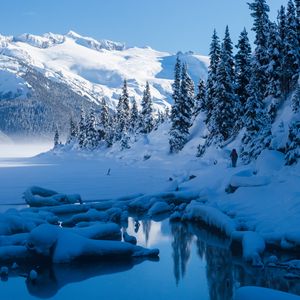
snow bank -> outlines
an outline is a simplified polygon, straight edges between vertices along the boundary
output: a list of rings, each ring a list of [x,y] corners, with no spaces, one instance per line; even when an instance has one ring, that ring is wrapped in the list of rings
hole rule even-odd
[[[183,216],[183,220],[196,221],[204,222],[207,225],[217,229],[229,236],[230,236],[235,229],[235,224],[233,220],[223,213],[217,208],[203,205],[203,204],[196,201],[192,201],[187,207],[184,215]]]
[[[252,299],[259,300],[264,300],[268,299],[273,300],[299,300],[299,297],[294,295],[266,288],[257,287],[253,287],[249,286],[250,287],[243,287],[238,289],[234,298],[234,300],[254,300]]]
[[[262,186],[267,185],[271,183],[271,178],[268,176],[264,176],[254,175],[251,171],[247,170],[248,171],[243,171],[235,174],[232,176],[229,184],[233,187],[251,187]]]
[[[76,194],[72,195],[61,194],[55,191],[35,186],[28,188],[24,193],[24,198],[27,204],[32,207],[53,206],[65,204],[83,203],[82,202],[80,195]]]
[[[108,221],[109,217],[107,213],[105,212],[101,212],[94,209],[91,209],[87,211],[88,212],[73,215],[72,217],[62,222],[62,226],[68,227],[72,227],[81,222],[88,222],[97,221],[101,221],[103,222]]]
[[[148,214],[149,216],[153,216],[164,213],[169,212],[171,210],[171,206],[169,205],[165,202],[157,201],[159,202],[154,203],[150,209],[148,210]]]
[[[75,260],[96,258],[113,257],[117,258],[120,257],[131,257],[150,256],[157,257],[159,253],[158,249],[151,250],[140,247],[124,242],[99,240],[94,240],[86,238],[71,231],[52,225],[44,224],[34,229],[30,234],[27,245],[29,251],[50,258],[53,263],[69,263]]]

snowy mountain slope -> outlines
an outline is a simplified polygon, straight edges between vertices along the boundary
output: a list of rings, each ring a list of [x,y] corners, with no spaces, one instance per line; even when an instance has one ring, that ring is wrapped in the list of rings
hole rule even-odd
[[[0,36],[0,73],[2,74],[0,82],[0,93],[1,99],[9,100],[22,99],[31,99],[35,93],[36,85],[39,85],[39,101],[43,102],[43,95],[40,84],[36,82],[29,83],[25,78],[27,73],[36,72],[37,80],[46,81],[50,79],[53,83],[63,84],[65,89],[82,98],[82,102],[89,102],[98,105],[100,100],[105,97],[110,107],[114,109],[117,103],[121,90],[123,80],[127,78],[130,97],[135,97],[139,105],[146,81],[149,81],[154,102],[155,110],[162,110],[170,105],[171,99],[173,72],[176,56],[165,52],[159,52],[148,47],[142,48],[126,48],[123,44],[106,40],[98,41],[94,39],[81,36],[71,30],[68,34],[62,35],[49,33],[42,36],[37,36],[29,34],[24,34],[18,37],[12,37]],[[187,63],[189,71],[196,84],[200,78],[206,78],[208,61],[207,57],[197,55],[190,52],[179,54],[183,62]],[[5,105],[1,102],[2,110]],[[47,95],[47,86],[44,90]]]

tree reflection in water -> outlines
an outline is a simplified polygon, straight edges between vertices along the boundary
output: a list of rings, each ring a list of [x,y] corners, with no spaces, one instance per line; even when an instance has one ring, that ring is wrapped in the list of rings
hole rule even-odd
[[[173,238],[172,247],[173,251],[174,271],[175,281],[178,286],[180,279],[184,277],[186,270],[187,264],[189,260],[191,252],[192,234],[189,232],[188,227],[181,223],[171,223],[171,231]]]
[[[178,281],[179,267],[178,259],[182,264],[187,263],[189,255],[184,252],[183,259],[177,253],[181,254],[177,249],[184,247],[191,248],[192,237],[196,238],[197,255],[202,259],[206,258],[206,271],[210,300],[232,300],[235,289],[241,286],[254,286],[265,287],[300,295],[300,280],[287,280],[285,277],[289,270],[268,267],[262,268],[256,268],[243,262],[243,258],[233,256],[230,247],[230,240],[212,233],[206,229],[190,224],[185,224],[175,223],[176,230],[172,230],[173,235],[175,231],[174,240],[175,248],[173,245],[174,257],[174,271],[176,282]],[[285,254],[277,253],[277,256],[283,255],[280,259],[281,261],[293,259],[295,257],[290,257]],[[266,253],[265,258],[269,257],[273,253]],[[182,243],[182,246],[178,246],[177,243]]]
[[[145,219],[141,221],[142,223],[142,229],[145,236],[145,242],[147,248],[148,244],[150,234],[151,226],[151,220],[149,219]]]

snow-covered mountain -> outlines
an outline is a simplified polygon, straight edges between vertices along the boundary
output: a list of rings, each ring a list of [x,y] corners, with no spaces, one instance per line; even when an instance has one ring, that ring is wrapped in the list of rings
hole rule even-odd
[[[149,47],[141,48],[133,47],[127,48],[124,44],[106,40],[98,41],[92,38],[81,36],[75,32],[71,31],[65,35],[48,33],[41,36],[26,34],[16,37],[0,35],[0,128],[5,133],[11,135],[52,135],[54,126],[58,125],[62,131],[67,129],[67,121],[70,115],[77,117],[81,106],[88,108],[92,106],[97,108],[101,99],[105,97],[111,109],[115,108],[120,94],[123,80],[127,78],[130,96],[135,98],[140,103],[146,81],[149,81],[156,110],[163,110],[171,104],[172,81],[176,55],[154,50]],[[209,61],[207,57],[188,52],[184,54],[180,53],[182,61],[187,63],[188,70],[196,84],[200,78],[205,78]]]

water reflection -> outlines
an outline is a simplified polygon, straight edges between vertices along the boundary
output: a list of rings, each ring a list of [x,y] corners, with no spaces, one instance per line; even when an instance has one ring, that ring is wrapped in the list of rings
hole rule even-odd
[[[111,260],[96,262],[88,262],[69,265],[57,265],[39,266],[35,268],[38,272],[38,276],[36,281],[26,280],[26,286],[29,294],[35,297],[45,299],[54,297],[60,289],[63,289],[66,285],[84,281],[91,278],[101,276],[128,271],[132,269],[136,265],[141,263],[146,259],[142,259],[115,260]],[[26,276],[23,274],[28,274],[32,268],[32,266],[25,267],[9,275],[20,276]]]
[[[191,252],[192,235],[189,231],[187,225],[179,223],[175,223],[171,223],[171,231],[173,238],[172,246],[173,252],[172,257],[173,255],[174,267],[174,274],[176,282],[176,285],[178,285],[181,278],[185,276],[187,264],[189,260]]]
[[[88,279],[97,278],[98,282],[102,278],[106,278],[110,273],[112,282],[117,285],[118,280],[123,283],[124,278],[119,278],[118,273],[124,273],[126,285],[134,285],[135,289],[140,288],[142,295],[150,282],[154,281],[153,286],[148,291],[149,295],[142,299],[182,299],[231,300],[236,289],[241,286],[261,286],[289,292],[300,295],[300,280],[288,280],[284,277],[288,271],[284,269],[266,268],[253,268],[243,262],[242,258],[233,255],[230,249],[230,240],[212,233],[203,228],[187,223],[171,223],[167,220],[160,222],[145,220],[129,219],[127,233],[136,236],[139,245],[149,245],[149,247],[158,247],[161,252],[160,262],[155,264],[145,264],[135,267],[143,260],[107,261],[80,264],[48,266],[43,267],[31,266],[9,272],[11,276],[21,276],[29,272],[33,268],[38,269],[38,278],[36,282],[25,281],[28,292],[34,297],[41,298],[63,299],[56,295],[67,286],[78,282],[78,294]],[[102,284],[100,290],[106,298],[113,292],[119,289]],[[130,287],[122,298],[126,299],[132,291]],[[120,297],[111,297],[111,299],[120,299]],[[285,260],[292,257],[285,256]]]

